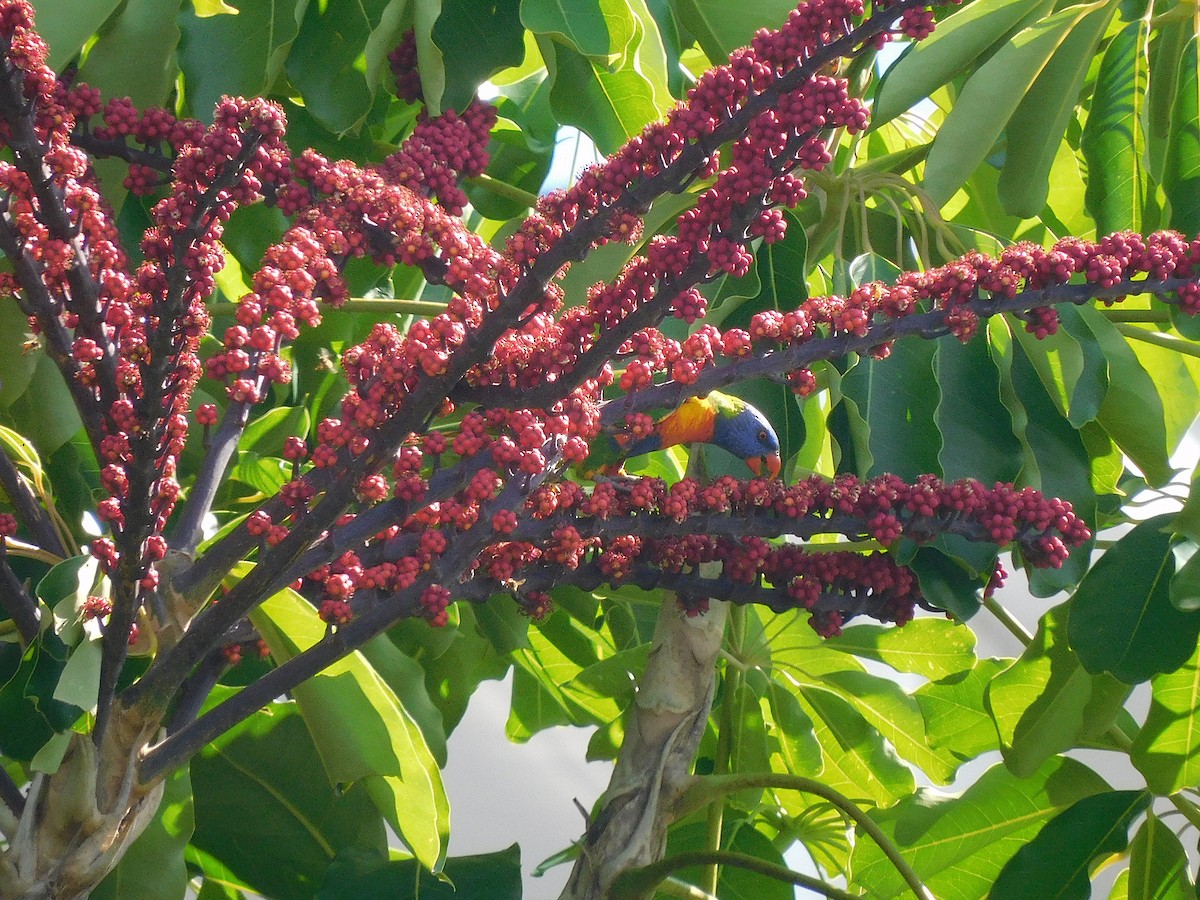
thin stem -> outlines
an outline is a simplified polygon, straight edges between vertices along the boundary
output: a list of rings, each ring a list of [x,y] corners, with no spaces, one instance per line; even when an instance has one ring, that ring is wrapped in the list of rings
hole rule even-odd
[[[726,667],[714,771],[718,775],[730,774],[731,769],[732,745],[737,726],[735,704],[741,692],[743,672],[736,666]],[[709,806],[706,824],[706,849],[713,851],[721,850],[724,810],[724,797],[718,799]],[[729,640],[734,650],[739,648],[744,630],[746,610],[734,605],[729,612]],[[703,888],[710,893],[716,894],[721,868],[714,862],[705,874]]]
[[[1115,323],[1144,323],[1167,324],[1171,322],[1170,310],[1153,309],[1141,310],[1114,308],[1098,310],[1109,321]]]
[[[921,900],[935,900],[892,841],[860,807],[841,793],[818,781],[801,776],[779,773],[742,773],[733,775],[698,777],[684,792],[677,805],[675,818],[681,818],[693,810],[710,802],[714,793],[725,795],[748,789],[776,789],[793,790],[816,795],[826,800],[843,812],[871,837],[917,897]]]
[[[36,640],[40,627],[40,616],[38,603],[29,593],[9,565],[5,547],[5,538],[0,537],[0,605],[14,622],[23,641],[27,645]]]
[[[660,884],[672,873],[682,869],[699,866],[730,866],[746,870],[773,880],[798,886],[833,900],[862,900],[855,895],[815,878],[746,854],[728,851],[713,851],[704,850],[679,853],[642,867],[628,870],[618,877],[612,886],[611,897],[629,900],[645,900],[652,897]]]
[[[25,806],[25,796],[4,767],[0,765],[0,801],[9,808],[16,818],[20,818]]]
[[[26,479],[18,470],[4,447],[0,444],[0,483],[16,510],[19,517],[42,548],[62,558],[71,555],[64,541]]]
[[[484,173],[480,175],[465,179],[466,183],[472,185],[480,187],[497,196],[513,200],[529,208],[535,207],[539,199],[538,195],[524,190]]]
[[[1117,322],[1114,327],[1125,337],[1192,357],[1200,358],[1200,346],[1193,342],[1185,339],[1143,329],[1136,326]]]
[[[1025,648],[1031,643],[1034,637],[1016,617],[993,596],[986,596],[983,601],[984,607],[990,611]]]
[[[340,311],[354,313],[368,313],[376,315],[394,314],[432,317],[446,311],[447,304],[437,301],[378,298],[349,298],[336,309]],[[206,305],[211,315],[235,315],[240,304],[231,302],[215,302]]]

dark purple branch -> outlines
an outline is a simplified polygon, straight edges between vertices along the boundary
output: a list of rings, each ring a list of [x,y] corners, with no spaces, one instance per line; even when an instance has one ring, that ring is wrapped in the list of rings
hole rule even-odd
[[[25,797],[19,787],[6,770],[0,766],[0,799],[11,811],[19,819],[25,807]]]
[[[603,404],[602,421],[605,425],[618,424],[628,414],[655,408],[673,408],[691,396],[700,396],[754,378],[781,378],[791,371],[811,365],[815,362],[840,358],[851,352],[864,353],[899,338],[910,336],[932,339],[948,335],[947,310],[937,309],[900,318],[875,323],[862,335],[847,333],[818,338],[783,349],[768,350],[758,355],[706,368],[692,385],[672,381],[627,394]],[[985,298],[979,295],[964,307],[978,315],[981,321],[1002,313],[1016,313],[1057,303],[1083,304],[1093,300],[1115,299],[1130,295],[1146,293],[1164,297],[1187,285],[1196,283],[1194,278],[1169,278],[1164,280],[1126,279],[1111,287],[1089,284],[1064,284],[1022,291],[1011,297],[993,296]]]
[[[92,131],[77,127],[71,134],[71,143],[88,153],[91,157],[120,159],[127,163],[140,165],[160,172],[169,177],[174,162],[173,158],[159,151],[133,147],[129,145],[125,136],[107,140],[100,140]]]
[[[188,759],[203,746],[276,698],[283,695],[403,619],[421,611],[420,599],[424,590],[433,584],[454,585],[467,566],[496,536],[491,524],[492,515],[499,510],[513,508],[520,498],[536,488],[551,472],[549,468],[536,476],[511,479],[493,501],[485,505],[475,527],[451,537],[445,552],[435,561],[431,570],[410,587],[391,596],[337,629],[331,629],[321,641],[281,665],[164,740],[145,754],[139,771],[140,781],[149,783],[168,773]],[[225,606],[228,594],[217,607]]]
[[[13,505],[20,519],[30,531],[36,543],[42,548],[58,556],[65,558],[72,555],[71,551],[65,546],[61,537],[25,479],[16,468],[6,451],[0,446],[0,483]]]
[[[249,418],[250,406],[244,403],[230,403],[214,435],[210,438],[202,464],[170,537],[171,546],[184,553],[193,554],[201,539],[203,522],[211,508]]]
[[[177,702],[166,725],[167,734],[173,734],[196,719],[209,695],[223,674],[229,667],[229,663],[221,649],[213,649],[205,658],[190,676],[181,685]]]
[[[31,644],[38,636],[40,619],[38,603],[28,592],[23,584],[10,567],[3,544],[4,538],[0,536],[0,604],[15,624],[25,644]]]

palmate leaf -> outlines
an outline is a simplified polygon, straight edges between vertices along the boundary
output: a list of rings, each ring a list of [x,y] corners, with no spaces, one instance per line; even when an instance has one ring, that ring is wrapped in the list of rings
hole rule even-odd
[[[1066,606],[1058,606],[1043,616],[1036,634],[1020,658],[992,680],[985,694],[986,705],[996,724],[1006,765],[1018,777],[1027,777],[1053,755],[1078,744],[1083,731],[1102,731],[1113,718],[1127,691],[1106,691],[1112,678],[1106,674],[1090,675],[1066,643]],[[1116,704],[1102,702],[1111,696],[1115,698]]]
[[[435,872],[444,859],[450,812],[438,768],[419,727],[394,692],[358,651],[335,663],[294,690],[294,696],[333,784],[362,782],[377,807],[423,865]],[[287,660],[321,640],[326,627],[310,604],[289,588],[276,594],[251,613],[251,618],[278,661]]]
[[[270,2],[241,3],[236,15],[213,15],[201,17],[198,10],[186,9],[178,16],[180,29],[179,66],[183,74],[188,100],[196,114],[207,118],[222,95],[251,97],[269,94],[282,70],[288,53],[298,33],[308,0],[270,0]]]
[[[1148,190],[1144,162],[1146,143],[1143,124],[1146,82],[1145,45],[1148,25],[1140,19],[1126,26],[1112,40],[1102,59],[1091,108],[1080,146],[1088,163],[1087,208],[1096,221],[1098,233],[1105,234],[1124,229],[1141,231]]]
[[[1022,29],[990,57],[967,82],[937,135],[926,161],[924,188],[938,204],[945,204],[987,156],[1004,128],[1043,69],[1070,32],[1086,14],[1102,7],[1103,1],[1092,4],[1068,7]]]
[[[209,876],[220,879],[227,873],[260,893],[281,899],[311,897],[315,888],[323,882],[327,868],[340,851],[351,846],[381,854],[387,849],[383,817],[375,810],[364,784],[339,790],[330,784],[323,762],[295,703],[273,703],[209,745],[191,761],[191,777],[195,800],[195,829],[188,858]],[[231,689],[217,688],[216,699],[228,695]]]
[[[885,663],[900,672],[917,674],[935,681],[968,671],[975,665],[975,635],[969,629],[945,619],[919,618],[901,628],[869,624],[853,625],[844,629],[842,634],[827,641],[826,646],[838,651]]]
[[[666,77],[666,56],[656,23],[643,0],[631,0],[619,3],[614,0],[603,0],[601,5],[609,19],[610,49],[615,62],[604,66],[566,46],[542,39],[538,44],[553,74],[554,82],[551,92],[551,104],[560,123],[578,126],[589,135],[604,154],[612,153],[647,124],[662,117],[673,104]],[[613,22],[619,23],[623,30],[617,32]]]
[[[520,65],[524,54],[524,30],[519,17],[520,0],[492,0],[482,3],[477,0],[442,0],[440,14],[432,32],[432,38],[442,52],[446,83],[440,102],[441,109],[463,110],[474,98],[479,87],[488,77],[504,68]]]
[[[1128,900],[1141,900],[1192,900],[1196,895],[1186,852],[1172,829],[1150,811],[1130,845],[1130,863],[1126,887]]]
[[[1086,669],[1093,673],[1108,672],[1130,685],[1163,673],[1173,672],[1193,654],[1200,631],[1200,612],[1182,612],[1170,603],[1169,584],[1174,571],[1174,558],[1170,546],[1169,524],[1172,516],[1159,516],[1141,523],[1110,548],[1089,571],[1069,603],[1068,640]]]
[[[1144,776],[1151,789],[1162,796],[1200,783],[1200,659],[1200,648],[1178,669],[1155,675],[1151,681],[1151,706],[1145,722],[1134,740],[1131,756],[1133,763]]]
[[[1150,796],[1146,791],[1111,791],[1082,798],[1047,823],[1037,836],[1018,851],[1000,873],[988,897],[996,900],[1025,900],[1030,897],[1032,885],[1036,896],[1083,900],[1091,895],[1089,867],[1095,858],[1121,852],[1128,845],[1128,830],[1132,820],[1149,806]]]
[[[1037,15],[1049,5],[1044,0],[976,0],[943,20],[931,36],[913,47],[888,70],[878,90],[873,110],[872,127],[876,128],[904,112],[961,73],[1019,23]]]
[[[1059,757],[1048,761],[1028,779],[1018,779],[1001,766],[990,768],[960,795],[951,798],[923,789],[890,809],[871,812],[872,816],[939,900],[973,900],[986,895],[994,879],[1011,857],[1035,835],[1056,814],[1082,798],[1107,790],[1105,782],[1087,767],[1071,759]],[[893,866],[867,835],[860,834],[852,857],[853,883],[864,887],[870,896],[882,900],[903,895],[908,888]]]
[[[994,721],[985,708],[984,695],[991,680],[1005,668],[1009,661],[997,659],[980,659],[970,671],[922,686],[913,695],[920,707],[926,723],[926,733],[931,747],[944,751],[961,761],[972,759],[987,751],[998,749],[998,739]]]

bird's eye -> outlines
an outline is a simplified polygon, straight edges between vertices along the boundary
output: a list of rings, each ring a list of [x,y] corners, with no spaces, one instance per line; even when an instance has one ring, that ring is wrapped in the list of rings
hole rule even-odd
[[[766,443],[768,436],[766,430],[760,430],[757,436],[759,441]]]

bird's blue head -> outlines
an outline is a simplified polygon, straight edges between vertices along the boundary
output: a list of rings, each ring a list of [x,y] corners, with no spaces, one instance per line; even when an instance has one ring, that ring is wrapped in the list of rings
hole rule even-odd
[[[730,415],[719,411],[715,418],[712,442],[745,461],[756,475],[766,474],[774,479],[779,473],[781,465],[779,440],[771,424],[761,412],[751,405],[738,401],[740,409]]]

